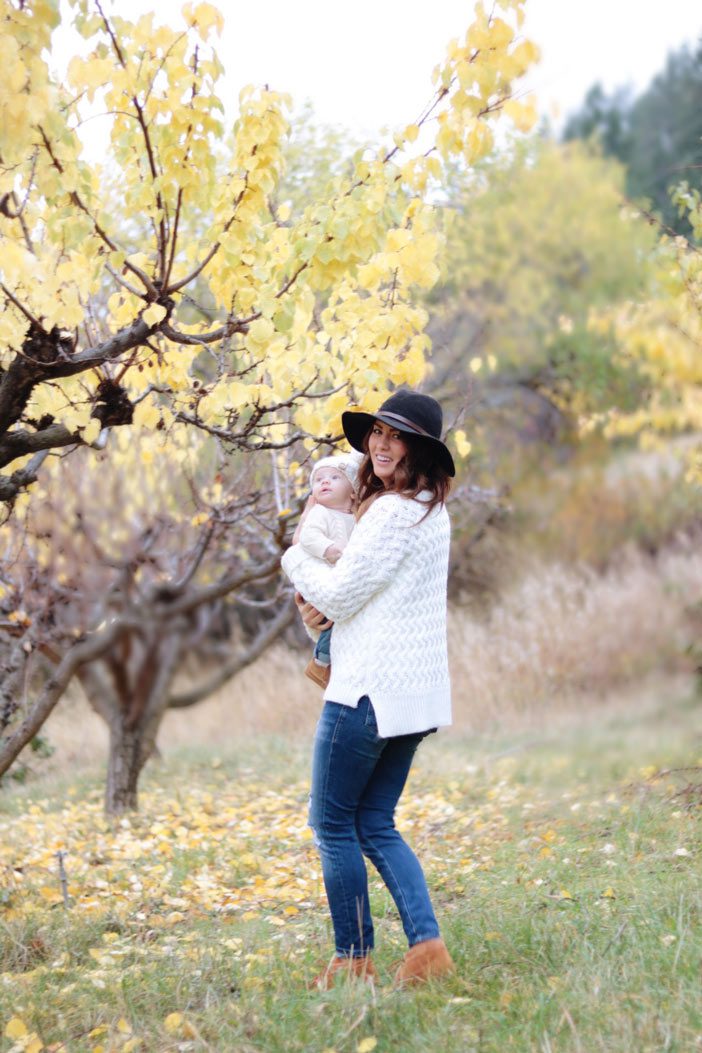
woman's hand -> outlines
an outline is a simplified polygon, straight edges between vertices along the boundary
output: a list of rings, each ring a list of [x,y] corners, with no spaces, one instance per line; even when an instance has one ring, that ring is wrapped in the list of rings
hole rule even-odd
[[[309,628],[319,630],[324,630],[332,627],[333,622],[327,619],[325,615],[304,599],[300,593],[296,592],[294,597],[296,605],[304,623]]]
[[[307,501],[299,522],[293,535],[292,543],[296,545],[299,541],[300,531],[309,512],[317,502],[311,493]]]

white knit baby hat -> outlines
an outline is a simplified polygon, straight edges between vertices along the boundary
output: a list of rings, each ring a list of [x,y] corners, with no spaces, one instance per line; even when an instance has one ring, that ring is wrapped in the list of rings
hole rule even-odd
[[[310,473],[310,486],[312,485],[316,471],[323,467],[332,467],[342,472],[347,478],[353,487],[354,491],[358,491],[358,469],[363,458],[355,451],[333,455],[320,458],[313,466]]]

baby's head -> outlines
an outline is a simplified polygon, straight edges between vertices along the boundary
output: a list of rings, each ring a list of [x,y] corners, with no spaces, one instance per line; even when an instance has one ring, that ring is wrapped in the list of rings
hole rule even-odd
[[[313,465],[310,477],[311,492],[317,503],[329,509],[349,512],[353,510],[357,484],[357,454],[342,455],[323,457]]]

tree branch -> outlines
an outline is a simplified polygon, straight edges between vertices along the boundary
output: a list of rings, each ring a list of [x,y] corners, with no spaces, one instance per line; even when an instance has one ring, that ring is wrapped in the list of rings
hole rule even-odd
[[[25,467],[16,471],[10,476],[0,476],[0,502],[9,503],[24,489],[36,481],[40,467],[48,455],[49,450],[45,450],[36,454]]]
[[[115,621],[102,632],[91,636],[72,647],[64,656],[56,669],[48,678],[43,690],[35,702],[29,707],[29,711],[20,725],[14,732],[0,741],[0,776],[6,772],[22,750],[37,733],[64,693],[70,681],[80,666],[95,659],[107,651],[127,626],[123,619]]]
[[[196,687],[172,696],[168,703],[168,708],[186,708],[195,704],[208,697],[258,658],[266,649],[292,623],[295,613],[295,607],[293,601],[289,599],[274,618],[265,625],[247,648],[233,656],[208,679]]]
[[[280,559],[277,554],[276,557],[244,573],[239,571],[208,585],[204,585],[180,598],[163,606],[155,603],[154,616],[167,619],[179,614],[189,613],[204,603],[218,599],[237,589],[241,588],[248,584],[264,581],[279,571]]]
[[[0,441],[0,468],[18,458],[37,451],[83,443],[80,435],[72,432],[60,423],[55,423],[39,431],[33,432],[23,429],[19,429],[7,432]]]

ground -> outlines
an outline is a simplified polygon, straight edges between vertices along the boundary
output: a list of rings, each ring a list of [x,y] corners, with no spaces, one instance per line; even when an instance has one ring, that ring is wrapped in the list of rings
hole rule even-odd
[[[392,903],[378,880],[371,883],[380,981],[376,988],[345,984],[326,994],[308,992],[305,982],[333,950],[317,859],[306,823],[308,741],[257,735],[230,752],[180,750],[151,765],[144,779],[140,814],[110,822],[103,817],[101,774],[95,771],[6,788],[0,800],[1,882],[0,1050],[111,1051],[285,1051],[493,1053],[702,1050],[700,819],[702,812],[702,700],[691,691],[660,696],[645,709],[593,707],[525,731],[471,737],[444,732],[424,743],[397,819],[425,865],[445,938],[458,966],[454,977],[419,990],[396,991],[391,968],[405,948]]]

